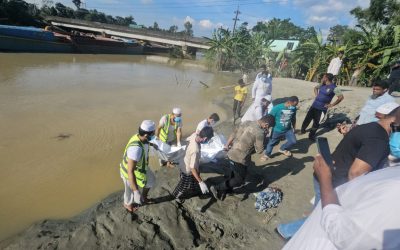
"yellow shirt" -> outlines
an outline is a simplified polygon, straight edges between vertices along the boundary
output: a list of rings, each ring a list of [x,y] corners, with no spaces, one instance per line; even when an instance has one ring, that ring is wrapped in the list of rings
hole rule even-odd
[[[240,86],[236,86],[235,89],[235,94],[234,99],[239,101],[243,101],[244,100],[244,96],[246,95],[248,91],[247,92],[247,88],[246,86],[242,87]]]

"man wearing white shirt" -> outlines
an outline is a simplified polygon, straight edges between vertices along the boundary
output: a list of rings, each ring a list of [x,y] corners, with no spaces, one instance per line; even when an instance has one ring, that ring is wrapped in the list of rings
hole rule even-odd
[[[208,118],[201,121],[197,126],[196,130],[196,134],[199,134],[201,130],[205,127],[212,127],[212,129],[215,125],[220,119],[218,114],[216,113],[212,113]]]
[[[260,119],[271,111],[273,107],[271,99],[271,96],[267,96],[263,98],[261,98],[258,102],[258,100],[253,102],[248,109],[241,119],[242,123],[246,121],[256,121]]]
[[[149,202],[147,195],[149,191],[153,186],[155,182],[155,176],[148,166],[149,162],[149,142],[154,138],[155,124],[152,120],[144,120],[140,125],[138,133],[132,136],[126,146],[120,165],[120,174],[124,184],[124,207],[130,212],[136,211],[140,204]]]
[[[266,65],[262,65],[262,72],[258,73],[255,79],[252,90],[252,96],[253,100],[258,100],[268,95],[271,95],[272,91],[272,78],[271,74],[267,71]]]
[[[365,103],[362,109],[360,110],[359,117],[356,124],[360,125],[372,122],[378,121],[378,118],[376,118],[375,113],[376,109],[383,104],[388,103],[395,102],[395,98],[388,94],[389,82],[386,80],[375,80],[372,85],[372,94]]]
[[[318,205],[300,229],[284,247],[283,250],[300,250],[305,249],[309,250],[364,249],[400,249],[400,216],[397,215],[400,210],[400,202],[398,198],[398,193],[400,189],[400,162],[394,167],[390,167],[361,176],[345,184],[340,186],[335,190],[332,185],[332,174],[330,169],[321,156],[317,154],[314,166],[314,171],[320,183],[321,195],[321,205]]]
[[[344,53],[342,52],[344,51],[339,51],[338,56],[334,58],[331,60],[327,70],[327,73],[331,73],[333,76],[337,76],[339,73],[340,69],[342,65],[342,58]]]

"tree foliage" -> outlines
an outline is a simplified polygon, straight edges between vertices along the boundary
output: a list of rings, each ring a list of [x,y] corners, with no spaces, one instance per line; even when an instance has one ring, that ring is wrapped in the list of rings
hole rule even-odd
[[[41,8],[36,7],[36,5],[28,3],[22,0],[0,0],[0,16],[4,21],[2,22],[9,24],[36,26],[43,26],[44,24],[43,18],[47,16],[56,16],[68,18],[73,18],[104,23],[127,26],[131,24],[135,24],[133,16],[123,17],[114,17],[98,11],[96,9],[90,10],[79,8],[81,1],[79,0],[72,0],[78,9],[75,10],[58,2],[53,5],[52,1],[44,0]]]

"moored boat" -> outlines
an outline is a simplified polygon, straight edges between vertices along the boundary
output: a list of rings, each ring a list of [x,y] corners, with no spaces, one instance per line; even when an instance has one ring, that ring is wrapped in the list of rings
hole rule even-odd
[[[38,28],[31,27],[17,26],[0,25],[0,51],[7,52],[25,52],[48,53],[70,53],[74,52],[73,46],[70,40],[65,36],[59,35],[55,35],[55,33]]]
[[[97,36],[77,35],[71,35],[71,40],[78,53],[101,54],[139,54],[143,53],[143,46],[138,43],[131,42],[127,42],[120,40],[118,40],[111,38]]]

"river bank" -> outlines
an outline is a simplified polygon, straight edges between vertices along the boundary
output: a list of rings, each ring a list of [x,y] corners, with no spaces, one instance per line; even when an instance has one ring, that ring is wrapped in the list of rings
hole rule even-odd
[[[253,156],[254,165],[250,166],[246,188],[237,194],[228,197],[223,201],[214,201],[209,197],[195,197],[187,201],[181,206],[174,201],[165,200],[178,181],[178,169],[160,169],[155,171],[158,185],[149,194],[154,198],[158,198],[158,203],[142,207],[133,215],[126,212],[122,205],[122,192],[115,193],[79,215],[67,220],[45,220],[35,224],[25,231],[0,243],[2,249],[42,248],[59,249],[83,248],[110,249],[118,248],[157,249],[187,249],[199,247],[201,249],[241,249],[249,247],[256,249],[280,249],[285,242],[274,232],[277,224],[301,217],[303,213],[311,208],[309,201],[313,197],[312,184],[312,163],[317,147],[307,139],[305,135],[297,136],[298,142],[293,151],[293,157],[289,158],[276,154],[268,163],[260,163],[258,154]],[[276,78],[273,83],[273,99],[297,94],[301,101],[297,119],[299,127],[305,115],[306,110],[313,100],[312,89],[316,84],[299,80]],[[344,91],[345,100],[334,111],[353,119],[371,92],[370,88],[341,87]],[[283,202],[276,208],[264,213],[257,212],[254,207],[255,197],[251,194],[267,186],[279,187],[284,193]],[[214,86],[213,90],[218,92],[218,97],[212,101],[224,110],[229,116],[217,126],[217,130],[227,136],[232,130],[232,123],[230,119],[232,90],[220,90]],[[335,148],[342,137],[334,130],[324,134],[329,140],[331,150]],[[214,173],[201,173],[209,183],[215,182],[221,175]],[[218,172],[218,167],[203,166],[201,172]]]

